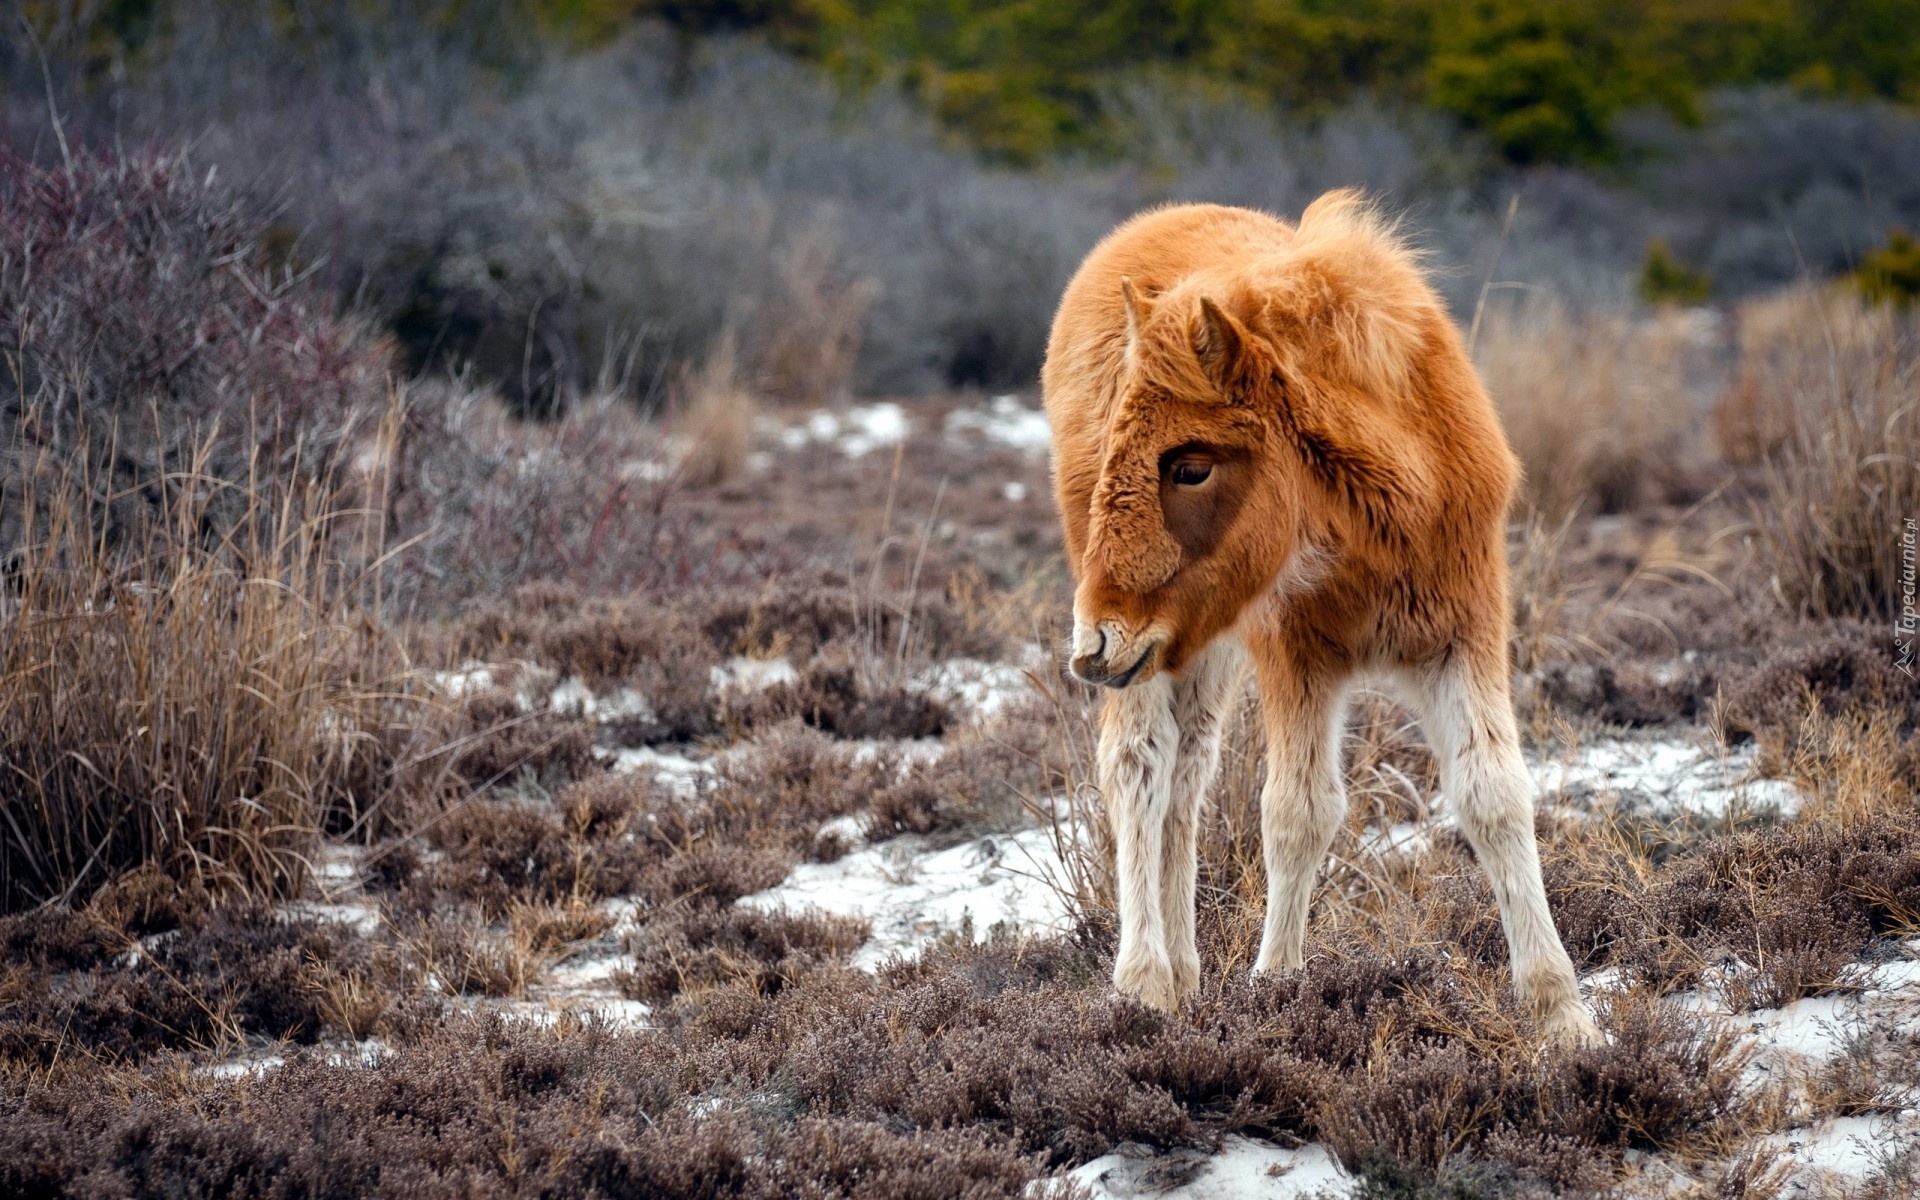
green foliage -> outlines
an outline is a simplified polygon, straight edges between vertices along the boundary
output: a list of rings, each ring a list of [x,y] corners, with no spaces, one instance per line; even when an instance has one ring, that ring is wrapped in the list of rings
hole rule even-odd
[[[1711,290],[1711,278],[1707,273],[1690,268],[1674,257],[1663,239],[1656,238],[1650,244],[1637,281],[1637,289],[1642,300],[1651,305],[1670,304],[1695,305],[1705,302]]]
[[[1856,287],[1873,302],[1909,307],[1920,297],[1920,241],[1906,230],[1894,230],[1885,246],[1867,255],[1854,273],[1853,280]]]
[[[511,43],[526,28],[576,46],[603,44],[640,20],[659,20],[690,38],[719,33],[751,32],[828,65],[859,85],[898,84],[920,97],[958,139],[1002,159],[1027,163],[1066,148],[1098,148],[1113,132],[1103,126],[1101,96],[1116,79],[1144,68],[1244,90],[1249,103],[1313,112],[1363,92],[1400,102],[1434,105],[1483,133],[1513,162],[1590,162],[1608,157],[1612,119],[1629,108],[1654,106],[1690,118],[1700,90],[1722,85],[1782,83],[1820,94],[1920,102],[1920,0],[1180,0],[1172,5],[1139,0],[401,0],[393,10],[447,32],[482,29]],[[134,46],[167,27],[167,14],[184,0],[112,0],[90,17],[89,44]],[[366,20],[372,8],[352,0],[223,0],[253,20],[262,8],[283,10],[288,24],[307,26]],[[28,14],[50,29],[67,6],[32,0]]]

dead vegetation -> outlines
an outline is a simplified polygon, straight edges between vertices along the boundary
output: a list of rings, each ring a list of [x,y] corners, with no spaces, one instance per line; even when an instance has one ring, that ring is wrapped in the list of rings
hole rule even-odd
[[[685,409],[662,421],[622,404],[584,404],[544,425],[512,421],[497,400],[445,380],[368,391],[369,415],[333,458],[231,455],[226,442],[179,442],[162,471],[107,478],[15,421],[7,515],[0,751],[7,911],[0,919],[0,1194],[1020,1196],[1033,1180],[1124,1145],[1212,1148],[1229,1134],[1326,1145],[1371,1199],[1634,1195],[1654,1163],[1688,1173],[1667,1191],[1699,1196],[1777,1195],[1785,1169],[1756,1139],[1822,1116],[1884,1112],[1920,1077],[1912,1031],[1888,1025],[1792,1079],[1756,1081],[1749,1045],[1679,1005],[1683,993],[1742,1012],[1861,987],[1862,971],[1920,932],[1917,695],[1887,653],[1882,616],[1839,582],[1874,572],[1886,546],[1812,531],[1868,529],[1902,505],[1898,453],[1911,438],[1903,328],[1890,317],[1823,316],[1831,343],[1762,307],[1741,310],[1724,345],[1736,366],[1715,378],[1701,327],[1678,316],[1488,323],[1480,343],[1535,489],[1516,532],[1516,668],[1536,748],[1609,735],[1754,745],[1763,770],[1795,779],[1799,815],[1735,811],[1715,821],[1550,804],[1539,818],[1553,912],[1581,969],[1601,980],[1610,1045],[1541,1057],[1509,991],[1505,947],[1482,874],[1447,825],[1417,726],[1383,698],[1363,697],[1346,738],[1351,815],[1323,884],[1299,975],[1250,981],[1264,881],[1257,834],[1259,732],[1248,713],[1231,739],[1201,847],[1202,989],[1173,1017],[1115,999],[1104,830],[1087,782],[1090,696],[1034,665],[1030,696],[981,706],[941,673],[969,662],[1045,665],[1065,609],[1043,461],[984,442],[948,440],[932,407],[896,449],[784,440],[745,407],[758,384],[743,370],[690,376]],[[848,960],[867,942],[864,923],[738,903],[875,841],[948,847],[1055,816],[1078,925],[1069,937],[950,933],[917,958],[862,972]],[[554,979],[602,967],[606,994],[648,1006],[640,1024],[543,1008]],[[789,385],[828,394],[846,359],[794,346]],[[1861,1195],[1904,1196],[1913,1166],[1891,1163]]]

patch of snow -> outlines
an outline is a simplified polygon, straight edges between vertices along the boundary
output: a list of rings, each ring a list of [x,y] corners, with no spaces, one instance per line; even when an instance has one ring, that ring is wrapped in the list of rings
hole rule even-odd
[[[864,816],[848,814],[832,818],[821,825],[815,834],[815,842],[836,838],[847,845],[857,845],[865,840],[869,820]]]
[[[646,697],[634,688],[623,686],[604,694],[595,693],[577,675],[558,680],[543,696],[535,693],[540,677],[551,678],[552,673],[521,663],[508,665],[509,677],[517,682],[513,698],[521,712],[531,712],[543,706],[550,711],[605,723],[632,717],[649,718],[653,709]],[[434,682],[448,697],[459,699],[490,690],[502,683],[495,664],[469,662],[457,670],[437,673]]]
[[[913,764],[930,762],[941,757],[946,751],[946,743],[936,736],[910,739],[886,739],[866,738],[854,743],[852,761],[856,766],[891,758],[902,778]]]
[[[631,955],[615,952],[581,955],[549,968],[540,982],[528,988],[528,998],[510,1007],[511,1014],[550,1027],[564,1014],[598,1018],[620,1028],[644,1028],[651,1024],[652,1007],[621,994],[617,976],[635,965]]]
[[[1801,998],[1777,1009],[1758,1010],[1728,1018],[1735,1027],[1746,1026],[1745,1040],[1757,1048],[1819,1062],[1829,1060],[1840,1053],[1861,1019],[1857,997],[1841,994]]]
[[[1024,501],[1029,494],[1029,488],[1025,483],[1018,481],[1008,481],[1002,485],[1001,494],[1007,501],[1016,503]]]
[[[619,477],[624,480],[647,482],[660,482],[670,479],[677,468],[675,462],[653,459],[630,459],[622,464],[617,473]]]
[[[1837,1057],[1853,1039],[1859,1036],[1877,1013],[1920,1002],[1920,962],[1910,958],[1872,965],[1856,964],[1840,977],[1844,989],[1827,995],[1806,997],[1777,1008],[1728,1013],[1712,975],[1702,988],[1676,994],[1669,1001],[1688,1012],[1721,1019],[1758,1052],[1757,1062],[1765,1069],[1793,1063],[1823,1063]],[[1910,940],[1901,946],[1909,955],[1920,951],[1920,945]]]
[[[377,910],[368,904],[353,902],[334,903],[309,900],[295,900],[282,905],[278,911],[286,917],[308,919],[345,925],[364,935],[374,933],[380,928],[381,919]]]
[[[1049,829],[1032,829],[1013,834],[991,836],[946,849],[931,849],[923,838],[903,837],[852,852],[832,863],[802,863],[778,886],[741,899],[738,903],[764,909],[811,907],[872,922],[870,940],[853,957],[853,964],[869,971],[895,955],[915,955],[936,938],[970,928],[977,939],[998,925],[1030,933],[1062,933],[1071,927],[1071,914],[1049,881],[1064,878]]]
[[[547,972],[546,981],[548,988],[562,992],[579,992],[586,989],[612,986],[621,972],[629,970],[634,966],[634,960],[628,955],[613,954],[579,959],[571,959],[552,968]]]
[[[365,856],[365,847],[339,842],[326,842],[320,848],[314,861],[313,878],[322,891],[329,894],[359,887],[361,875],[361,863]]]
[[[758,659],[744,656],[735,656],[723,664],[711,668],[709,677],[710,689],[716,693],[744,693],[762,691],[774,686],[796,682],[799,678],[797,670],[787,658]]]
[[[1586,974],[1580,977],[1580,984],[1584,994],[1589,1001],[1599,997],[1625,990],[1629,984],[1626,974],[1618,967],[1609,966]]]
[[[250,1076],[259,1077],[283,1067],[286,1061],[281,1053],[255,1051],[222,1062],[198,1068],[195,1073],[204,1077],[224,1080]],[[370,1038],[361,1041],[335,1043],[325,1047],[324,1060],[328,1066],[368,1068],[375,1067],[397,1052],[379,1039]]]
[[[941,662],[917,674],[911,681],[913,687],[949,705],[969,711],[977,720],[991,717],[1012,701],[1031,695],[1033,690],[1025,670],[1016,666],[957,657]]]
[[[369,1038],[361,1041],[340,1044],[327,1051],[325,1060],[329,1066],[352,1066],[362,1068],[370,1068],[378,1065],[398,1052],[378,1039]]]
[[[588,998],[555,998],[514,1001],[490,1001],[468,1005],[472,1009],[482,1009],[543,1028],[552,1028],[565,1016],[600,1020],[617,1029],[638,1030],[652,1027],[651,1006],[642,1002],[615,996],[596,996]]]
[[[1825,1196],[1871,1178],[1899,1154],[1920,1148],[1920,1121],[1909,1113],[1850,1116],[1828,1119],[1809,1128],[1789,1130],[1762,1138],[1762,1144],[1778,1151],[1791,1174],[1780,1194],[1784,1197]]]
[[[713,773],[714,769],[711,763],[690,758],[684,755],[643,746],[620,748],[611,752],[613,770],[617,772],[650,771],[656,780],[675,794],[685,797],[692,796],[698,789],[700,781]],[[597,751],[604,755],[609,752]]]
[[[209,1078],[225,1080],[249,1076],[262,1076],[285,1065],[285,1058],[277,1053],[256,1057],[244,1056],[200,1068],[195,1073]]]
[[[1799,807],[1800,793],[1789,781],[1755,778],[1756,751],[1748,746],[1711,754],[1683,740],[1644,741],[1610,740],[1586,745],[1570,756],[1536,761],[1530,767],[1542,795],[1589,802],[1615,803],[1630,811],[1644,811],[1667,816],[1689,813],[1714,819],[1769,810],[1790,818]]]
[[[1444,814],[1437,814],[1429,820],[1422,822],[1401,822],[1385,828],[1370,828],[1363,833],[1360,844],[1363,851],[1377,857],[1399,854],[1411,856],[1424,852],[1431,846],[1433,832],[1450,823],[1451,818]]]
[[[643,694],[631,687],[624,686],[604,695],[594,693],[578,676],[569,676],[554,686],[547,698],[547,706],[552,712],[593,720],[603,724],[629,718],[651,719],[653,713],[651,704]],[[532,709],[531,698],[524,695],[520,697],[522,709]]]
[[[1015,448],[1037,457],[1046,453],[1051,446],[1051,427],[1044,411],[1026,408],[1015,395],[1002,395],[992,399],[985,410],[959,409],[949,415],[944,428],[950,434],[973,433]]]
[[[910,432],[910,424],[902,407],[890,401],[851,407],[841,414],[821,409],[809,415],[804,425],[785,428],[780,435],[783,445],[796,450],[809,444],[835,444],[849,459],[862,457],[876,449],[905,441]]]
[[[1179,1200],[1302,1200],[1323,1194],[1344,1195],[1354,1182],[1323,1145],[1313,1144],[1291,1150],[1237,1136],[1226,1138],[1219,1152],[1179,1151],[1156,1153],[1141,1147],[1127,1147],[1087,1163],[1071,1172],[1069,1177],[1087,1188],[1097,1200],[1152,1196]]]
[[[457,670],[438,672],[433,676],[434,684],[449,697],[457,699],[489,690],[494,686],[494,675],[492,669],[482,664],[470,663]]]

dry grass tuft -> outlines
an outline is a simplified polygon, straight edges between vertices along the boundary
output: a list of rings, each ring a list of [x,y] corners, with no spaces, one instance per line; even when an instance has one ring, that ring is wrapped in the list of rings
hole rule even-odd
[[[711,487],[739,477],[752,446],[759,409],[754,397],[739,375],[733,337],[725,334],[709,351],[701,368],[688,374],[683,385],[684,404],[673,423],[681,445],[675,478],[690,487]]]
[[[1741,385],[1754,392],[1741,445],[1752,444],[1764,462],[1771,493],[1753,505],[1752,519],[1774,592],[1790,609],[1822,617],[1892,618],[1898,609],[1903,523],[1920,515],[1920,349],[1911,320],[1890,310],[1870,308],[1843,295],[1797,292],[1747,305],[1741,312],[1742,354],[1755,364]]]
[[[298,890],[320,829],[376,834],[451,789],[448,718],[394,636],[350,600],[357,582],[334,556],[332,495],[315,488],[285,493],[210,477],[202,457],[152,483],[165,498],[154,520],[109,541],[102,494],[91,474],[43,458],[31,461],[14,493],[27,513],[12,549],[12,590],[0,619],[0,752],[9,764],[0,795],[8,820],[0,841],[0,904],[7,908],[85,896],[114,874],[150,862],[199,887],[287,897]]]
[[[1691,313],[1666,309],[1644,323],[1622,314],[1576,316],[1553,304],[1490,308],[1481,329],[1475,354],[1511,441],[1526,470],[1525,495],[1530,505],[1554,523],[1573,513],[1618,513],[1651,501],[1669,501],[1693,495],[1700,451],[1692,432],[1693,408],[1686,391],[1687,375],[1703,371],[1709,361]]]

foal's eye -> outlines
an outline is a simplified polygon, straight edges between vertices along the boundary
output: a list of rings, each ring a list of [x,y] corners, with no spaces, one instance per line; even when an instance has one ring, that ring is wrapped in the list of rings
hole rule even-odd
[[[1174,484],[1184,486],[1197,486],[1206,482],[1212,472],[1212,464],[1203,460],[1184,460],[1174,464],[1171,475]]]

